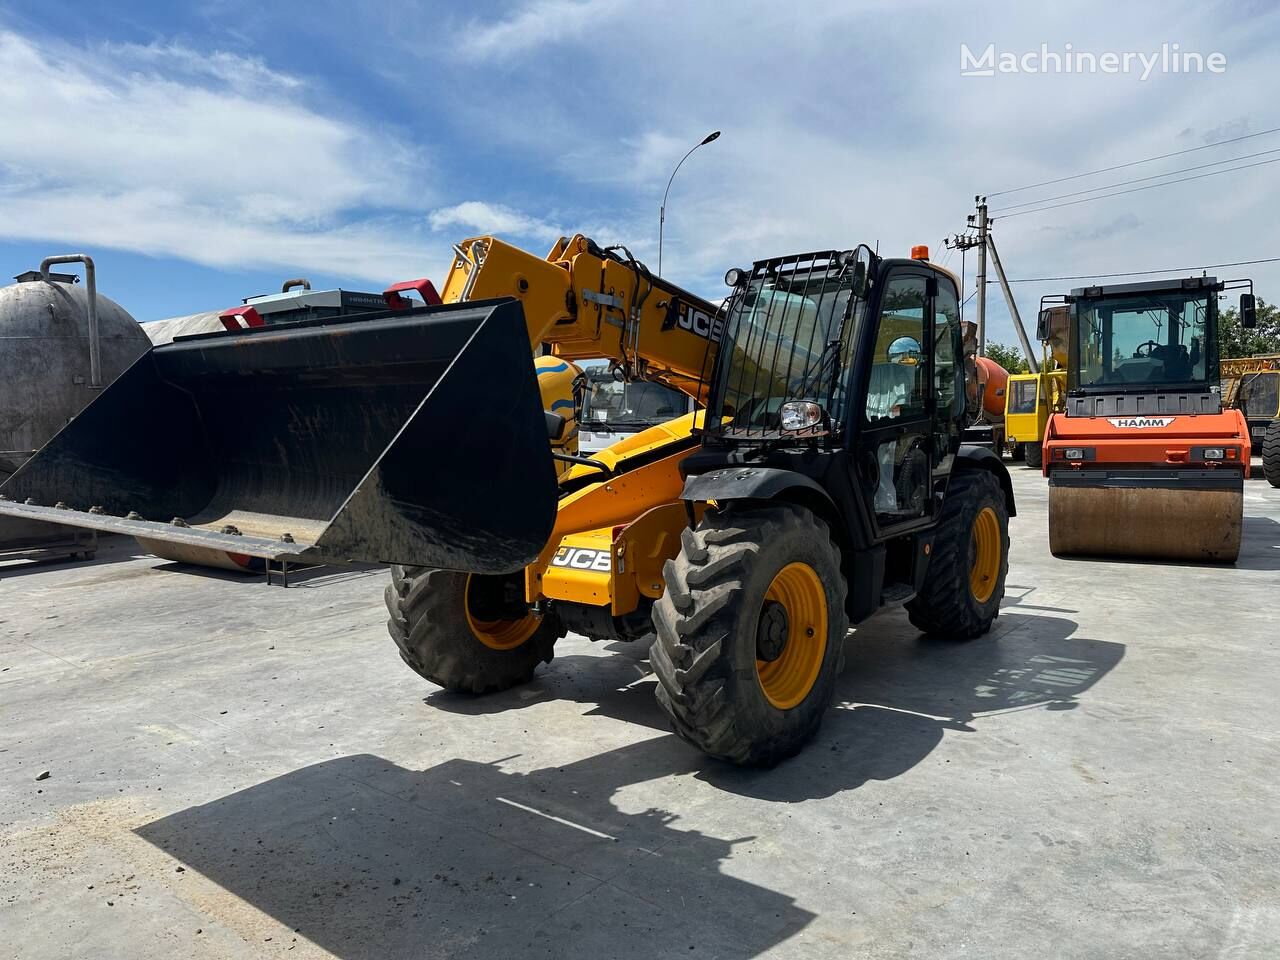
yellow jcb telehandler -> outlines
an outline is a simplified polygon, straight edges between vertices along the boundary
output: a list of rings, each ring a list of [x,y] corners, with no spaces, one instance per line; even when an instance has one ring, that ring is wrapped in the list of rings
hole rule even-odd
[[[148,353],[0,489],[0,513],[240,549],[277,559],[391,563],[390,629],[408,665],[452,688],[480,691],[523,681],[569,628],[595,638],[638,639],[652,631],[658,701],[680,736],[712,755],[743,764],[770,764],[798,750],[814,734],[834,694],[847,628],[888,604],[904,604],[914,625],[957,641],[989,630],[1003,595],[1013,497],[1008,472],[991,451],[960,444],[967,419],[956,280],[919,250],[913,259],[882,259],[865,246],[764,260],[725,275],[731,293],[720,311],[653,276],[624,250],[603,250],[581,236],[561,241],[545,261],[484,236],[460,243],[440,305],[348,322],[335,318],[179,341]],[[589,458],[553,452],[547,441],[564,423],[540,403],[530,347],[541,342],[560,357],[606,356],[630,377],[658,379],[695,397],[707,411],[646,431]],[[263,416],[233,424],[205,415],[233,391]],[[142,409],[161,432],[144,435],[132,428]]]

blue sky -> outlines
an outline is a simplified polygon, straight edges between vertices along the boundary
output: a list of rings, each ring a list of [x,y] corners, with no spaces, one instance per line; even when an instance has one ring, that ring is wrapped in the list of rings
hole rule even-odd
[[[499,4],[216,2],[83,4],[50,13],[46,4],[0,4],[0,180],[0,265],[8,276],[34,266],[45,253],[83,250],[96,256],[102,289],[142,320],[219,308],[301,273],[318,285],[370,289],[407,276],[442,276],[451,242],[488,231],[542,253],[561,232],[583,231],[603,243],[622,242],[656,265],[657,209],[668,173],[686,149],[713,128],[725,134],[689,159],[672,189],[664,257],[670,279],[716,297],[725,267],[784,252],[870,243],[892,253],[938,239],[963,228],[973,196],[1280,127],[1274,96],[1280,11],[1266,3],[1008,5],[880,2],[812,5],[526,0]],[[997,222],[997,237],[1011,277],[1060,276],[1280,257],[1277,163],[1249,170]],[[1222,74],[960,76],[960,45],[1019,53],[1070,44],[1078,51],[1152,51],[1165,42],[1227,59]],[[1005,198],[1010,204],[1279,147],[1279,134]],[[1265,299],[1280,300],[1280,269],[1266,265],[1218,272],[1254,276]],[[1072,283],[1019,286],[1022,309]],[[992,338],[1011,341],[1012,332],[993,288]]]

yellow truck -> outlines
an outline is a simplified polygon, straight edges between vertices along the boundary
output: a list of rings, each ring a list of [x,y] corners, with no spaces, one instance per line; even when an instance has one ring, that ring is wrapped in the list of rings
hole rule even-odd
[[[1040,469],[1042,465],[1042,446],[1046,424],[1051,413],[1062,408],[1065,389],[1065,369],[1046,370],[1042,367],[1039,373],[1010,374],[1006,392],[1006,411],[1005,416],[1006,440],[1017,457],[1020,452],[1029,467]]]
[[[1066,356],[1066,324],[1069,317],[1068,308],[1062,305],[1046,306],[1043,300],[1037,325],[1037,337],[1041,340],[1043,353],[1039,373],[1021,373],[1009,375],[1005,397],[1005,420],[1006,440],[1017,459],[1024,459],[1030,468],[1040,469],[1042,465],[1042,446],[1047,422],[1051,413],[1064,409],[1066,382],[1065,364]]]

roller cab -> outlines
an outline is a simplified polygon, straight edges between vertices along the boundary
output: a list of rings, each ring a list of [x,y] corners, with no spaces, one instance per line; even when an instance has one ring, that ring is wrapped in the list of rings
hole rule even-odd
[[[1239,409],[1224,409],[1218,388],[1217,297],[1228,284],[1204,277],[1077,289],[1065,298],[1071,312],[1066,409],[1051,416],[1046,427],[1043,470],[1049,481],[1050,549],[1055,556],[1103,556],[1192,561],[1235,562],[1241,542],[1244,479],[1248,478],[1251,448],[1248,426]],[[1242,312],[1253,303],[1242,298]]]
[[[0,487],[0,513],[270,560],[390,562],[496,574],[518,571],[542,552],[554,521],[557,498],[556,476],[522,306],[511,299],[289,323],[181,339],[148,351]]]

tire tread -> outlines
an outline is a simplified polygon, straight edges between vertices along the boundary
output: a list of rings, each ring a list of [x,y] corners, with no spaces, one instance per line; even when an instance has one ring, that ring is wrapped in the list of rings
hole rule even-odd
[[[495,651],[486,647],[471,633],[460,605],[465,603],[465,574],[431,568],[391,565],[391,580],[383,594],[389,617],[386,625],[403,661],[419,675],[453,692],[477,694],[496,692],[528,681],[540,663],[549,663],[553,659],[555,642],[565,633],[554,616],[546,616],[533,635],[519,647],[509,651]]]
[[[770,766],[798,751],[817,726],[828,704],[813,704],[814,722],[803,736],[787,742],[759,742],[743,734],[735,720],[743,705],[730,703],[725,673],[730,668],[728,651],[735,642],[735,616],[743,585],[749,580],[762,545],[791,532],[820,543],[831,553],[835,570],[839,570],[839,554],[824,523],[806,509],[782,504],[741,514],[731,511],[710,511],[699,526],[682,532],[682,552],[664,566],[666,589],[654,607],[655,638],[649,658],[657,678],[656,697],[678,736],[711,756],[744,765]],[[837,591],[840,602],[827,612],[836,622],[841,639],[847,632],[844,580],[840,577]],[[835,667],[837,673],[843,665],[842,644]]]

